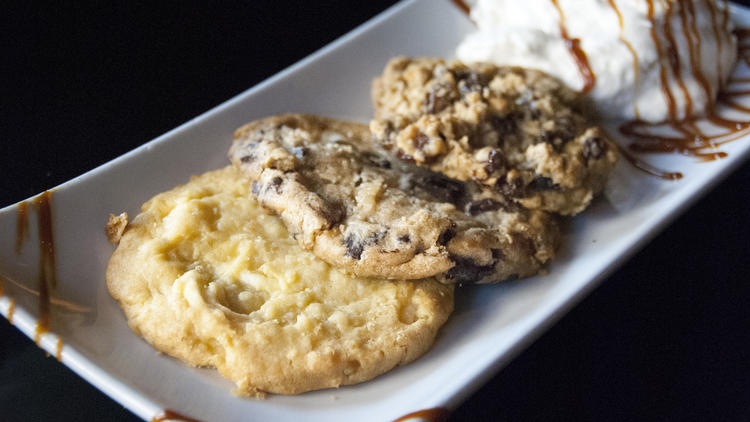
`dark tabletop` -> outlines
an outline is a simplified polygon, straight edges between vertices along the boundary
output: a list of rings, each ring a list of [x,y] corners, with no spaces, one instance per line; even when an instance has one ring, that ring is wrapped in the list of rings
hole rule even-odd
[[[0,113],[0,208],[39,193],[114,158],[196,116],[302,58],[380,12],[395,1],[365,1],[337,0],[308,2],[254,1],[220,3],[208,2],[196,6],[183,3],[127,2],[114,6],[34,6],[19,2],[0,11]],[[454,412],[453,421],[532,420],[750,420],[750,223],[750,163],[746,163],[648,244]],[[135,416],[42,351],[4,319],[0,318],[0,420],[138,420]]]

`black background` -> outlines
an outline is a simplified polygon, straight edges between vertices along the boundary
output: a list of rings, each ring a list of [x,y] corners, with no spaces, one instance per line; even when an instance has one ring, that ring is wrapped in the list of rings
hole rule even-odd
[[[0,207],[19,201],[63,182],[120,155],[228,99],[295,62],[375,15],[395,1],[334,0],[309,2],[256,1],[190,4],[183,2],[125,2],[114,5],[17,4],[0,10],[0,170]],[[745,164],[656,238],[456,410],[452,421],[524,420],[750,420],[750,334],[748,266],[750,241],[750,164]],[[35,347],[32,342],[2,319],[0,326],[0,420],[138,420],[133,415]]]

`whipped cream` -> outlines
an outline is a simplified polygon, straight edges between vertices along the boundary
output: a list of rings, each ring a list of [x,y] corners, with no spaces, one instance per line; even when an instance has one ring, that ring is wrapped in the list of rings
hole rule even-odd
[[[471,17],[478,29],[466,37],[457,49],[458,59],[467,62],[483,61],[503,65],[513,65],[539,69],[557,77],[572,88],[588,93],[600,115],[608,119],[636,119],[650,122],[675,121],[703,115],[709,111],[734,67],[737,53],[727,2],[717,0],[536,0],[479,0],[472,6]]]

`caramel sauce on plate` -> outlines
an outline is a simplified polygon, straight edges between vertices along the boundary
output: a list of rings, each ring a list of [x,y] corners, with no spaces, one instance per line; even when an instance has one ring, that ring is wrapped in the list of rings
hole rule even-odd
[[[11,325],[12,323],[13,325],[13,318],[15,307],[15,298],[10,298],[9,303],[9,305],[7,313],[7,319]]]
[[[17,206],[16,229],[16,242],[15,247],[16,253],[20,255],[24,240],[29,236],[28,216],[30,204],[34,206],[37,215],[39,255],[38,269],[39,271],[38,292],[4,277],[3,280],[11,281],[22,289],[39,297],[39,315],[35,329],[34,340],[36,344],[40,346],[41,336],[49,331],[51,323],[51,302],[50,291],[56,287],[57,281],[56,273],[54,240],[52,222],[52,191],[46,191],[31,200],[22,202]],[[10,298],[7,319],[12,323],[13,315],[15,308],[15,298]],[[63,345],[61,340],[58,336],[56,357],[60,360]]]
[[[24,240],[29,237],[28,220],[28,202],[25,201],[18,204],[17,210],[16,227],[17,227],[16,234],[16,239],[15,248],[16,254],[20,254],[23,244]]]
[[[50,290],[56,288],[55,252],[52,225],[52,210],[51,206],[52,192],[46,191],[33,199],[33,203],[36,208],[38,220],[38,235],[40,255],[39,268],[39,319],[35,331],[35,342],[39,345],[41,335],[48,332],[51,323],[50,308]]]
[[[158,415],[151,419],[151,422],[163,422],[169,420],[173,420],[185,422],[200,422],[199,420],[195,419],[182,415],[177,412],[173,411],[174,410],[165,409],[162,413]]]
[[[82,313],[91,312],[90,308],[83,306],[64,300],[53,297],[50,297],[50,304],[61,307],[69,311],[74,312],[78,312]],[[22,290],[26,292],[35,296],[39,296],[40,295],[39,291],[29,288],[18,282],[6,277],[0,276],[0,280],[3,280],[11,283]]]
[[[450,413],[447,409],[438,407],[439,408],[434,408],[421,410],[405,415],[393,421],[394,422],[404,422],[418,419],[427,421],[432,422],[443,422],[448,420]]]
[[[55,357],[58,361],[62,362],[62,354],[63,344],[62,339],[58,336],[57,340]]]
[[[471,9],[470,7],[465,1],[461,0],[452,0],[455,6],[456,6],[463,12],[467,15],[470,15]]]

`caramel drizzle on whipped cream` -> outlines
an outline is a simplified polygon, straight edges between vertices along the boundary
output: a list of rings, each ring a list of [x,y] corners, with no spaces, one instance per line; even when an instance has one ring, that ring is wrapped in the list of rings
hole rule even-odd
[[[726,152],[717,150],[720,146],[750,134],[750,121],[718,115],[717,105],[744,114],[750,114],[750,107],[738,103],[735,98],[750,95],[750,89],[739,89],[729,90],[722,86],[715,104],[712,100],[710,85],[700,66],[701,47],[699,34],[697,30],[695,9],[691,1],[676,1],[681,7],[679,12],[683,31],[689,47],[691,70],[704,91],[709,102],[705,118],[691,117],[679,121],[675,110],[670,107],[670,119],[665,124],[654,124],[636,120],[626,123],[620,127],[620,132],[634,141],[627,147],[631,151],[641,153],[676,153],[697,158],[701,161],[713,161],[729,156]],[[624,157],[636,167],[650,174],[669,180],[682,179],[682,174],[678,172],[670,172],[657,169],[644,163],[626,151],[622,151]],[[707,0],[708,10],[710,11],[713,30],[718,42],[717,52],[720,58],[724,42],[730,43],[729,35],[721,36],[719,28],[719,13],[713,1]],[[750,44],[746,43],[750,35],[750,29],[740,29],[733,32],[738,39],[738,59],[744,61],[750,68]],[[670,57],[673,74],[687,101],[685,111],[688,117],[692,111],[692,100],[682,81],[679,65]],[[673,3],[669,2],[663,31],[670,47],[676,45],[671,34],[670,18]],[[662,66],[662,88],[668,103],[672,94],[663,77],[665,73]],[[655,44],[661,53],[659,40],[655,32],[656,23],[652,20],[652,35]],[[728,25],[728,8],[724,7],[721,18],[721,25]],[[728,83],[750,83],[750,78],[731,78]],[[658,128],[672,131],[669,135],[653,132]],[[649,16],[653,19],[653,0],[647,0],[651,6]],[[711,126],[710,132],[704,129]]]
[[[693,104],[692,97],[684,82],[682,76],[681,59],[679,54],[678,45],[674,36],[671,23],[674,10],[672,2],[668,2],[665,15],[663,27],[663,31],[667,42],[665,47],[666,57],[671,69],[674,80],[676,81],[682,93],[685,100],[685,116],[690,116],[693,112]],[[670,117],[673,121],[676,112],[674,109],[670,109]],[[652,7],[649,16],[652,23],[652,29],[655,24],[653,20]],[[687,39],[688,31],[683,27],[683,34]],[[650,4],[654,0],[649,0]],[[661,51],[658,55],[662,56]]]
[[[634,90],[637,94],[639,87],[639,60],[638,55],[632,44],[628,41],[624,35],[624,21],[621,13],[614,0],[608,0],[608,3],[615,13],[617,17],[620,30],[619,39],[628,49],[633,59],[634,85]],[[636,120],[640,120],[640,115],[636,100],[633,101],[634,113]]]
[[[663,3],[666,8],[663,23],[656,22],[654,0],[646,0],[647,8],[647,17],[650,23],[650,34],[655,48],[659,57],[659,69],[660,85],[668,110],[668,121],[674,122],[679,120],[676,96],[670,84],[670,72],[671,79],[678,87],[684,101],[684,115],[687,120],[693,113],[694,100],[683,79],[683,67],[672,23],[673,17],[676,10],[681,26],[681,34],[687,44],[689,57],[689,70],[704,92],[708,110],[713,110],[713,97],[710,83],[703,71],[701,62],[702,52],[702,40],[697,27],[697,17],[694,2],[690,0],[670,0]],[[721,18],[723,22],[719,23],[719,11],[714,0],[704,0],[710,15],[712,30],[717,41],[717,57],[722,58],[725,43],[731,42],[725,32],[720,29],[728,25],[728,8],[724,7]],[[717,60],[717,85],[721,85],[721,77],[722,73],[721,60]],[[612,0],[609,2],[615,8]],[[663,37],[659,35],[660,29]],[[669,65],[668,69],[665,62]]]
[[[591,67],[585,52],[581,47],[581,40],[578,38],[571,38],[568,33],[565,23],[565,16],[557,0],[550,0],[556,9],[559,15],[559,28],[561,37],[564,41],[566,46],[578,68],[584,83],[582,90],[583,94],[590,92],[596,84],[596,76]]]

